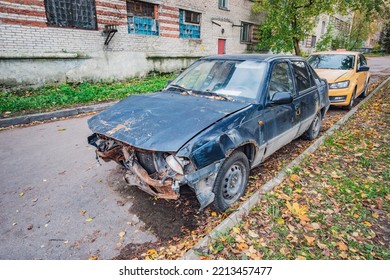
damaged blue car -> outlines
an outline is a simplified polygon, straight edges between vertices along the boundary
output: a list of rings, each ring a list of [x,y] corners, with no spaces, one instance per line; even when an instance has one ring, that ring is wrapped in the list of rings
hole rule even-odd
[[[252,54],[254,55],[229,55],[205,57],[196,61],[161,91],[148,94],[131,96],[88,120],[88,124],[93,133],[88,139],[89,143],[96,147],[96,155],[106,161],[112,160],[124,167],[125,172],[124,177],[128,184],[135,186],[151,195],[166,199],[179,199],[181,186],[187,185],[194,191],[202,209],[211,204],[219,211],[225,211],[245,193],[250,170],[257,166],[278,149],[300,136],[310,140],[316,138],[320,131],[321,123],[329,107],[328,86],[326,80],[320,79],[309,65],[300,57],[289,56]]]

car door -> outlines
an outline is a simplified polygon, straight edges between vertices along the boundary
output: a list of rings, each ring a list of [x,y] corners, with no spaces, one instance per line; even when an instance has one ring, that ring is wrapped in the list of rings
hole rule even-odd
[[[363,55],[359,54],[358,57],[356,72],[358,81],[357,82],[357,95],[359,95],[363,92],[367,78],[368,72],[366,71],[362,71],[358,72],[359,67],[366,66],[367,66],[367,62]]]
[[[313,77],[312,76],[305,61],[299,60],[292,60],[291,62],[293,73],[294,80],[297,91],[297,95],[294,99],[295,106],[300,109],[295,111],[299,118],[299,127],[297,137],[303,134],[308,128],[313,120],[315,115],[319,109],[319,95],[317,87]]]
[[[270,74],[268,78],[268,86],[266,90],[266,96],[265,100],[262,130],[260,132],[263,138],[266,148],[264,155],[264,158],[268,157],[274,152],[294,139],[298,131],[299,123],[299,114],[296,112],[300,110],[293,101],[291,104],[272,105],[272,99],[275,93],[280,92],[289,92],[292,96],[296,96],[291,70],[288,61],[284,60],[275,62],[271,67]]]

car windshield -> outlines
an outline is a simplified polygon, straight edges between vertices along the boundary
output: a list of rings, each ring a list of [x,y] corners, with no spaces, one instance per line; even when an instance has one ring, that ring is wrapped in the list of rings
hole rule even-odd
[[[353,69],[355,60],[354,55],[336,54],[319,54],[317,55],[313,55],[308,58],[308,63],[315,69],[339,69],[346,70]]]
[[[244,100],[255,100],[257,96],[261,82],[262,82],[266,67],[266,63],[257,61],[217,60],[219,59],[208,60],[204,59],[196,62],[181,74],[167,86],[166,90],[178,89],[183,92],[208,95],[213,96],[218,96],[225,99]]]

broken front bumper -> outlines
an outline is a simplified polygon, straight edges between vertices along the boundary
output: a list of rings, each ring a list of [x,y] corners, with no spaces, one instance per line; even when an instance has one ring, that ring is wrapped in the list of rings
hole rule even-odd
[[[97,159],[101,158],[105,161],[113,160],[124,167],[126,170],[124,177],[128,184],[135,186],[149,194],[159,198],[170,199],[178,199],[180,195],[180,186],[187,185],[195,192],[202,209],[214,200],[214,194],[212,190],[216,176],[222,161],[215,162],[199,170],[195,170],[190,163],[185,166],[183,175],[177,173],[170,168],[166,161],[167,154],[165,153],[150,151],[142,151],[128,145],[101,135],[93,134],[88,139],[89,143],[97,148],[96,153]]]

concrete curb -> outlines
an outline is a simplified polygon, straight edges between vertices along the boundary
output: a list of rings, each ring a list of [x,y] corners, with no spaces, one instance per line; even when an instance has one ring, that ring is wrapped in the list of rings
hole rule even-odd
[[[198,260],[199,258],[195,251],[208,246],[209,242],[216,238],[219,233],[223,233],[230,228],[239,223],[243,215],[249,213],[250,209],[263,197],[262,193],[269,191],[280,184],[287,177],[287,171],[300,163],[307,155],[312,153],[317,150],[319,146],[323,144],[326,139],[333,134],[335,130],[340,128],[340,126],[346,122],[353,114],[390,80],[389,76],[385,81],[380,84],[375,90],[356,106],[347,113],[335,124],[330,128],[319,138],[301,154],[291,162],[272,179],[267,182],[249,198],[233,213],[224,220],[217,226],[206,236],[199,241],[194,247],[185,253],[181,259],[184,260]]]
[[[56,111],[50,112],[40,113],[22,116],[9,118],[0,119],[0,128],[2,128],[14,125],[27,124],[36,121],[42,121],[61,118],[66,117],[73,116],[84,113],[101,111],[117,103],[117,101],[113,102],[110,102],[98,104],[84,106],[68,109],[64,109]]]

